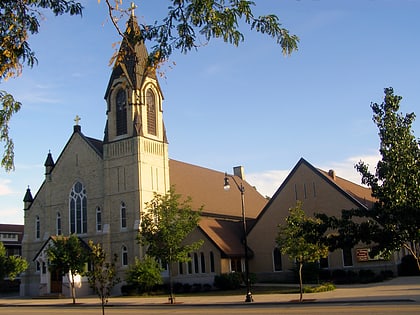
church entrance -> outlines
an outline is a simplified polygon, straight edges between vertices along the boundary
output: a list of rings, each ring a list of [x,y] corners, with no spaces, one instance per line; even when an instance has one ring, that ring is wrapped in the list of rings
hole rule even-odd
[[[58,269],[55,269],[51,270],[51,283],[50,281],[51,286],[50,293],[57,294],[61,294],[62,292],[62,277],[61,270],[57,268]]]

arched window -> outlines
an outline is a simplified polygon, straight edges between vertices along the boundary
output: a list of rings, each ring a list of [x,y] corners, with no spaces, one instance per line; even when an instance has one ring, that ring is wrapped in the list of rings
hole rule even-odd
[[[35,234],[36,239],[40,239],[40,220],[39,216],[36,216],[35,223],[35,230],[36,236]]]
[[[121,202],[120,207],[120,212],[121,228],[123,229],[127,228],[127,219],[126,206],[124,202]]]
[[[194,256],[194,273],[197,273],[195,274],[199,273],[199,264],[198,257],[197,253],[194,253],[193,258]]]
[[[96,231],[102,231],[102,216],[101,209],[102,208],[98,207],[96,209]]]
[[[122,256],[121,254],[122,262],[122,266],[128,266],[128,252],[127,247],[123,245],[122,248]]]
[[[273,251],[273,259],[274,271],[282,271],[282,264],[281,253],[280,249],[276,247]]]
[[[201,265],[201,273],[206,273],[205,258],[204,254],[202,251],[200,255]]]
[[[192,259],[191,254],[188,254],[187,269],[187,273],[190,274],[192,273]]]
[[[121,89],[119,89],[116,95],[115,103],[116,105],[116,128],[117,136],[119,135],[123,135],[127,133],[127,99],[125,90]]]
[[[213,273],[215,272],[215,263],[214,254],[211,250],[210,255],[210,272]]]
[[[62,233],[61,215],[59,212],[58,212],[57,211],[56,218],[56,235],[61,235]]]
[[[155,135],[157,134],[156,129],[156,103],[155,96],[154,92],[150,89],[148,89],[146,93],[146,97],[147,115],[147,129],[149,134]]]
[[[73,186],[69,197],[70,201],[69,204],[70,210],[69,208],[70,216],[70,233],[73,234],[73,233],[80,234],[87,233],[87,199],[86,190],[83,184],[77,181]]]

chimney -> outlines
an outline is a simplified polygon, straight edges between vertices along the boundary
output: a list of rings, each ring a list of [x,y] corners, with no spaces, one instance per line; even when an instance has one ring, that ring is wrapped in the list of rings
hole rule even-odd
[[[331,168],[328,172],[328,174],[335,182],[336,178],[336,174],[334,170],[332,169]]]
[[[244,169],[244,167],[242,166],[235,166],[237,167],[233,167],[233,172],[235,176],[237,176],[243,180],[245,180]]]

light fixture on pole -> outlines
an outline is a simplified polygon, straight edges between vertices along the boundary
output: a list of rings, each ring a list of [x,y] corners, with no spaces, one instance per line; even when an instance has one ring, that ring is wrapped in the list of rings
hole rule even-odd
[[[241,181],[239,185],[234,176],[225,173],[224,182],[224,190],[226,191],[230,190],[229,177],[233,180],[241,194],[242,219],[243,233],[243,239],[245,259],[245,281],[247,289],[246,297],[245,302],[253,302],[252,294],[250,288],[249,270],[248,257],[247,232],[246,223],[245,210],[244,195],[245,189]]]

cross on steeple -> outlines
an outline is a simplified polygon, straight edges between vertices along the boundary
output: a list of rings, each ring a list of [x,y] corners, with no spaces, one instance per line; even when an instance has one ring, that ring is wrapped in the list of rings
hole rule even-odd
[[[133,17],[135,16],[135,12],[134,11],[136,8],[137,7],[134,2],[131,2],[130,8],[129,11],[131,11],[131,16]]]
[[[76,124],[77,127],[79,124],[79,122],[81,119],[77,114],[74,120]]]

